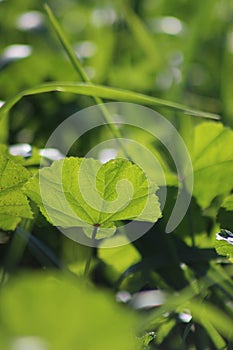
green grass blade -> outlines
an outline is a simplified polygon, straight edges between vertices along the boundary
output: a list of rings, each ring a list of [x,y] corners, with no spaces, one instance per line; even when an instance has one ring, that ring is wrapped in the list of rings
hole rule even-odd
[[[71,62],[77,72],[81,77],[82,81],[88,83],[92,86],[92,83],[82,66],[82,65],[79,59],[76,55],[72,48],[72,47],[67,39],[65,34],[63,30],[51,9],[46,3],[44,7],[47,14],[49,18],[51,24],[61,43]],[[119,145],[128,159],[130,158],[121,139],[122,138],[119,130],[115,126],[109,113],[106,107],[102,104],[103,102],[99,97],[95,95],[90,95],[94,98],[95,103],[100,105],[100,109],[113,135],[117,140]]]
[[[41,264],[43,266],[48,266],[52,267],[61,268],[63,267],[62,264],[58,258],[54,253],[53,251],[37,238],[34,236],[29,232],[19,226],[16,231],[16,234],[24,241],[28,244],[28,248],[30,251],[36,258]]]
[[[226,343],[224,339],[223,338],[212,324],[212,323],[207,320],[204,320],[200,319],[200,321],[205,321],[201,323],[203,327],[206,331],[214,344],[216,348],[217,349],[222,350],[226,348]]]
[[[225,342],[219,333],[223,334],[228,340],[232,340],[233,336],[232,327],[232,319],[227,314],[223,312],[218,308],[212,305],[202,301],[191,300],[189,304],[189,308],[194,319],[199,323],[203,325],[207,331],[212,340],[215,344],[217,349],[225,349]]]
[[[100,97],[105,99],[117,101],[134,103],[151,106],[155,106],[166,107],[174,110],[178,110],[190,115],[198,117],[206,118],[215,120],[219,120],[220,118],[218,115],[193,109],[188,107],[184,105],[161,99],[127,90],[86,83],[58,82],[51,83],[45,83],[21,92],[8,101],[1,107],[0,112],[7,112],[19,101],[24,97],[30,95],[34,95],[42,93],[58,91],[58,92],[71,93],[88,96],[93,96]]]
[[[218,115],[206,112],[195,110],[181,104],[176,103],[157,98],[126,90],[119,89],[97,85],[92,84],[66,37],[60,25],[49,6],[46,3],[44,6],[52,26],[60,41],[72,64],[84,83],[55,82],[41,85],[24,91],[18,94],[4,105],[0,110],[0,112],[8,112],[19,100],[25,96],[48,92],[57,91],[84,95],[93,97],[96,104],[101,104],[102,102],[101,98],[124,102],[129,102],[154,106],[161,106],[170,108],[181,111],[188,114],[205,118],[215,119],[216,120],[220,119]],[[116,137],[120,137],[118,129],[114,127],[110,116],[107,110],[103,106],[102,111],[106,121],[111,125],[111,130]]]
[[[147,28],[143,22],[143,20],[130,8],[124,0],[120,4],[121,8],[119,9],[122,13],[132,33],[135,40],[138,44],[139,47],[153,63],[153,66],[160,67],[163,63],[165,58],[161,55],[161,51],[158,46],[158,39],[156,39]]]
[[[45,3],[44,7],[49,19],[51,24],[61,43],[71,62],[75,69],[81,77],[82,81],[86,82],[90,82],[90,81],[78,58],[75,54],[61,27],[59,23],[53,13],[50,7],[46,4]]]
[[[198,316],[198,311],[195,311],[196,303],[200,308],[201,311],[201,304],[194,300],[194,297],[197,297],[203,293],[205,293],[208,288],[216,284],[216,283],[222,286],[225,291],[231,295],[233,295],[233,289],[228,285],[224,282],[228,282],[230,278],[233,274],[233,270],[231,267],[226,274],[222,273],[218,273],[213,280],[213,274],[220,271],[210,268],[210,270],[207,275],[195,281],[191,284],[182,290],[179,294],[168,297],[164,304],[150,313],[142,322],[141,328],[147,330],[153,330],[157,326],[158,326],[165,313],[175,312],[173,311],[182,307],[190,309],[192,312],[194,309],[194,314]],[[230,324],[226,322],[226,325],[221,325],[221,321],[212,322],[211,316],[208,320],[212,323],[212,325],[224,335],[231,329],[227,326]],[[212,315],[217,312],[215,307],[209,304],[208,308],[209,308]],[[221,310],[221,318],[225,317],[225,314]],[[229,322],[231,317],[226,316]]]

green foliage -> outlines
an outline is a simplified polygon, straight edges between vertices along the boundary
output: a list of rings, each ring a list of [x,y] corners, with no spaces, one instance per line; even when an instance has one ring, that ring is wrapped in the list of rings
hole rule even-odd
[[[221,204],[221,206],[218,212],[217,219],[220,224],[221,228],[225,228],[228,230],[233,231],[233,225],[232,214],[233,209],[232,202],[232,195],[228,196],[226,196]]]
[[[33,215],[27,198],[22,189],[24,184],[27,182],[30,177],[30,173],[21,165],[17,162],[8,157],[7,155],[1,154],[0,157],[0,206],[1,210],[0,215],[0,228],[6,231],[9,230],[15,230],[15,229],[22,219],[32,219]]]
[[[233,155],[232,151],[233,137],[233,131],[230,129],[225,127],[221,124],[209,123],[203,123],[195,128],[194,137],[194,146],[191,152],[193,166],[195,179],[194,194],[197,199],[199,204],[204,208],[210,205],[211,202],[215,197],[229,193],[233,186],[233,180],[232,176],[233,168]]]
[[[156,185],[152,183],[148,183],[146,176],[139,167],[124,159],[120,159],[112,160],[102,166],[99,161],[92,159],[85,159],[71,157],[64,160],[55,161],[50,168],[45,168],[39,171],[38,175],[30,180],[25,186],[26,190],[25,192],[39,207],[44,216],[54,225],[66,228],[69,227],[86,227],[85,232],[91,236],[90,226],[98,226],[96,238],[102,238],[114,234],[115,229],[114,222],[122,220],[134,220],[155,222],[161,216],[158,199],[154,193],[157,189]],[[68,202],[67,208],[64,201]],[[70,206],[74,213],[70,212]]]
[[[124,237],[122,237],[120,243],[118,237],[112,237],[109,241],[109,248],[107,249],[100,245],[98,251],[98,257],[107,265],[106,272],[110,280],[116,283],[120,277],[128,267],[133,265],[139,262],[141,257],[139,253],[135,247],[129,243],[129,241]],[[118,245],[121,243],[123,245],[114,247],[115,244]]]
[[[232,2],[227,0],[187,1],[98,1],[51,1],[43,8],[40,0],[25,0],[21,2],[0,1],[0,27],[3,34],[0,46],[1,91],[0,126],[0,170],[0,254],[1,273],[0,328],[0,347],[7,350],[38,347],[48,349],[136,349],[138,344],[145,350],[224,349],[232,349],[233,293],[232,275],[233,189],[233,145],[232,54]],[[39,149],[43,148],[54,129],[68,116],[94,103],[102,103],[100,99],[135,103],[155,108],[175,126],[187,145],[193,165],[194,187],[190,206],[181,223],[169,236],[164,232],[179,191],[177,172],[170,156],[156,138],[141,130],[113,124],[107,110],[102,109],[104,119],[111,126],[84,135],[70,152],[69,157],[51,164],[41,157]],[[118,158],[103,165],[97,160],[83,158],[91,148],[113,136],[136,139],[143,148],[131,146],[117,150],[119,156],[124,157],[127,152],[134,163],[143,158],[144,172],[136,165],[127,160]],[[102,242],[93,250],[75,243],[60,233],[55,226],[81,226],[89,237],[97,230],[97,238],[110,237],[109,242],[116,248],[103,248]],[[156,222],[147,234],[132,243],[113,234],[124,220],[136,220]],[[11,155],[9,145],[24,143],[32,145],[32,155],[24,157]],[[144,146],[157,158],[164,173],[164,179],[143,150]],[[127,294],[127,306],[117,306],[115,293],[120,292]],[[165,177],[167,182],[167,196],[165,206],[161,205]],[[130,308],[143,309],[143,317],[138,328],[138,311],[130,312]],[[85,260],[89,280],[82,281]],[[30,270],[30,274],[14,276],[23,269]],[[36,272],[32,270],[47,270],[47,275]],[[50,267],[60,269],[56,275]],[[161,301],[156,295],[160,293],[164,296]]]
[[[52,350],[73,349],[77,347],[88,350],[117,349],[135,350],[136,346],[136,339],[133,335],[132,331],[136,324],[136,317],[132,312],[124,310],[114,302],[111,296],[106,292],[97,290],[81,281],[76,281],[60,274],[58,275],[29,274],[22,276],[12,283],[7,284],[3,289],[1,295],[1,334],[0,345],[2,349],[12,349],[14,342],[16,347],[17,341],[24,337],[35,337],[35,344],[38,339],[44,342],[48,348]]]
[[[223,208],[224,208],[229,211],[233,211],[233,195],[226,197],[223,202],[221,206]]]
[[[216,250],[218,254],[225,256],[229,258],[233,258],[233,235],[230,231],[222,229],[221,232],[216,235]]]

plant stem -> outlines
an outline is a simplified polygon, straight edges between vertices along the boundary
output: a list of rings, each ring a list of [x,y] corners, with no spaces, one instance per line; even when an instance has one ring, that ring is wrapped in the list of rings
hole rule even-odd
[[[93,251],[93,247],[90,247],[87,257],[86,263],[84,271],[84,276],[86,276],[87,278],[90,268],[91,262]],[[99,227],[95,225],[93,229],[92,236],[92,242],[93,244],[97,233],[98,228]]]
[[[6,275],[6,270],[4,266],[2,269],[2,272],[0,282],[0,286],[1,288],[4,284]]]
[[[47,5],[49,4],[44,4],[44,7],[47,14],[49,18],[50,22],[60,41],[63,47],[71,62],[75,69],[79,74],[81,78],[82,81],[86,82],[90,82],[90,80],[85,71],[82,67],[80,61],[73,50],[70,44],[65,36],[61,27],[53,12],[49,6]]]
[[[45,11],[46,11],[53,28],[56,33],[58,37],[60,42],[68,56],[74,68],[81,78],[82,81],[91,85],[93,85],[91,81],[83,68],[81,63],[79,59],[72,48],[63,31],[58,21],[52,11],[50,7],[46,4],[44,4]],[[125,154],[126,158],[130,160],[130,157],[121,139],[122,137],[120,132],[115,125],[113,121],[109,112],[103,103],[102,99],[93,95],[92,97],[95,102],[99,107],[107,124],[113,135],[116,139],[120,147]]]
[[[186,340],[190,332],[193,325],[193,321],[191,318],[191,322],[190,320],[185,328],[184,333],[182,338],[182,342],[180,350],[185,350],[186,344]]]

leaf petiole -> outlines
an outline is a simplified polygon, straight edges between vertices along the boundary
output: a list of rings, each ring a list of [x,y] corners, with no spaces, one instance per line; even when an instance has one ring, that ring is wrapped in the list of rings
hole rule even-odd
[[[87,258],[84,271],[84,276],[87,277],[90,269],[91,261],[93,253],[93,247],[90,247],[87,257]],[[90,239],[92,239],[92,243],[94,243],[95,238],[97,234],[97,232],[99,225],[98,226],[97,224],[93,226],[92,238]]]

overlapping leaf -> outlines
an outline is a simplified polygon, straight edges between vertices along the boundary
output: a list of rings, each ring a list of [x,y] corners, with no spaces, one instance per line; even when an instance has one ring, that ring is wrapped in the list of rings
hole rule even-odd
[[[233,257],[233,236],[232,232],[228,230],[222,229],[221,232],[216,235],[216,243],[215,245],[217,253],[224,256],[228,256],[227,257],[232,259]]]
[[[231,231],[233,231],[233,195],[232,195],[225,197],[218,212],[217,219],[218,223],[220,224],[221,228],[225,228]]]
[[[11,159],[5,155],[0,155],[0,228],[4,230],[14,230],[21,220],[23,218],[32,218],[32,213],[29,205],[28,200],[22,190],[22,186],[27,182],[30,177],[29,173],[23,166],[16,162]]]
[[[221,207],[226,209],[228,211],[233,211],[233,195],[229,195],[231,196],[226,197],[223,202],[221,206]]]
[[[198,204],[202,207],[208,207],[212,200],[217,196],[229,193],[233,187],[233,179],[232,175],[233,171],[233,131],[219,123],[207,122],[196,126],[194,133],[194,144],[192,154],[192,158],[194,173],[194,194],[197,199]]]

